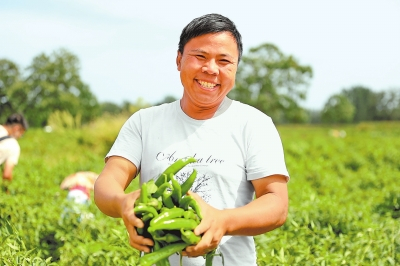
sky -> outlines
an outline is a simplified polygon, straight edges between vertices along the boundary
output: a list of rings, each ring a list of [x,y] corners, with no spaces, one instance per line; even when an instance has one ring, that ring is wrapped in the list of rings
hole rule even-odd
[[[265,0],[248,0],[244,1],[230,0],[177,1],[173,0],[138,1],[122,0],[116,1],[91,0],[0,0],[0,58],[11,60],[23,70],[30,65],[34,57],[42,53],[49,55],[63,47],[79,58],[81,78],[100,102],[112,102],[119,104],[124,101],[135,102],[139,97],[149,103],[157,103],[169,95],[179,98],[183,91],[175,61],[180,34],[184,26],[195,18],[208,13],[219,13],[230,18],[236,25],[242,36],[245,55],[250,48],[266,43],[275,44],[284,54],[294,56],[300,64],[312,66],[313,75],[308,88],[306,100],[300,104],[309,109],[321,109],[330,96],[355,86],[363,86],[374,91],[380,91],[400,88],[400,0],[340,0],[330,1],[308,0],[283,0],[279,1]]]

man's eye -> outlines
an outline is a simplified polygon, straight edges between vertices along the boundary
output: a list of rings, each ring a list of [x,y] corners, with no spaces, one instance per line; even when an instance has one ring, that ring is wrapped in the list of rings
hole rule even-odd
[[[203,55],[196,55],[196,57],[200,59],[204,59],[206,57]]]

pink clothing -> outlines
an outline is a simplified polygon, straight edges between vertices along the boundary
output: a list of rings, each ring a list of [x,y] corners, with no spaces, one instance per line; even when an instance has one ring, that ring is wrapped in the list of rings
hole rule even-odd
[[[77,185],[72,187],[71,186],[70,191],[73,190],[79,190],[83,192],[87,195],[88,199],[90,197],[90,193],[88,188],[85,187],[80,185]]]

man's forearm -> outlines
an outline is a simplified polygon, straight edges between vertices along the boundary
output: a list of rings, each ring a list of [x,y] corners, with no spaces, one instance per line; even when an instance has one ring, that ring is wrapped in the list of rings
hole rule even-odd
[[[286,220],[288,209],[287,200],[273,193],[268,193],[251,202],[245,206],[233,209],[227,209],[222,211],[227,227],[226,235],[249,235],[253,236],[265,233],[273,230],[283,225]]]
[[[110,157],[107,161],[105,167],[95,183],[94,192],[94,199],[97,206],[103,213],[112,217],[121,217],[123,212],[122,208],[123,202],[126,198],[125,189],[136,175],[137,168],[129,161],[121,157]]]
[[[108,179],[99,177],[95,184],[94,193],[94,200],[99,209],[105,214],[109,216],[117,218],[117,217],[121,217],[121,203],[120,205],[121,199],[124,194],[124,192],[117,182],[113,182],[113,180]]]

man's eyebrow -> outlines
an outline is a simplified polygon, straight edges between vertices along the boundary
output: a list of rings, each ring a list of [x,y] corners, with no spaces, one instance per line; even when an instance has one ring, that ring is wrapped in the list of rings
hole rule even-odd
[[[200,53],[209,54],[207,52],[201,49],[193,49],[189,51],[192,52],[196,52]]]

